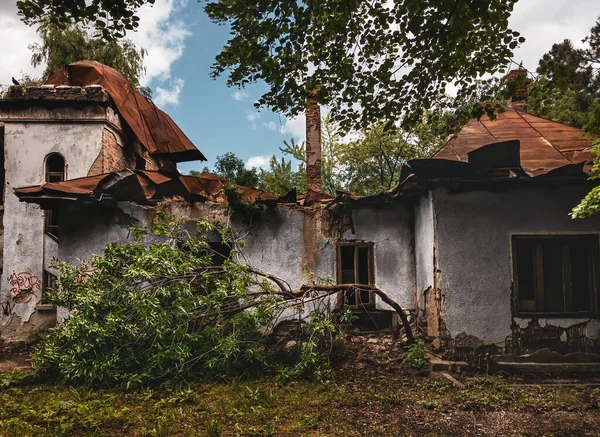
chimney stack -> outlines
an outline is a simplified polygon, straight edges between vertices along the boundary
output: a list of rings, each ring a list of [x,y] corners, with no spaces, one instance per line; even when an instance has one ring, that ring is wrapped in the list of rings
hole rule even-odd
[[[528,71],[525,69],[516,69],[509,72],[506,80],[507,92],[511,95],[507,106],[522,112],[527,112],[527,87],[532,81],[527,77]]]
[[[322,192],[321,167],[321,120],[320,107],[317,100],[317,91],[312,91],[307,95],[306,110],[306,161],[307,183],[307,191],[311,190],[315,192]]]

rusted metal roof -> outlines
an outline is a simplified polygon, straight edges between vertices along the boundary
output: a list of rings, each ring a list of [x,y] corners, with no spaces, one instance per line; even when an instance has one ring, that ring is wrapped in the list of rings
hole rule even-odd
[[[122,74],[114,69],[95,61],[80,61],[65,66],[52,75],[45,84],[58,86],[62,85],[86,87],[92,85],[100,85],[107,91],[117,107],[120,114],[132,130],[138,139],[152,155],[165,155],[175,161],[207,160],[204,156],[166,113],[160,110],[154,103],[143,96],[136,88],[132,86]]]
[[[586,137],[581,129],[555,122],[507,107],[505,112],[498,115],[494,122],[484,115],[480,120],[474,119],[469,121],[456,137],[452,138],[435,154],[434,158],[468,162],[467,154],[483,146],[493,143],[514,140],[520,140],[521,166],[529,176],[538,176],[564,166],[584,162],[588,171],[589,165],[595,156],[591,150],[593,140]]]
[[[210,173],[206,173],[199,177],[181,175],[175,172],[171,173],[141,170],[122,170],[122,171],[52,183],[14,189],[15,193],[20,200],[38,204],[44,207],[50,206],[57,201],[79,201],[85,203],[109,201],[134,201],[141,204],[154,204],[163,199],[178,196],[191,202],[202,201],[226,202],[225,188],[226,180]],[[262,202],[266,204],[273,204],[277,202],[277,197],[263,191],[241,186],[234,185],[241,193],[242,199]]]

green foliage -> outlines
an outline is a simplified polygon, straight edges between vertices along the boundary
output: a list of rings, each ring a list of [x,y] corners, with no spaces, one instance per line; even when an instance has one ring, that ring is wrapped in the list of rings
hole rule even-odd
[[[269,170],[260,169],[259,178],[259,187],[263,190],[279,197],[286,195],[295,188],[298,194],[305,193],[306,177],[303,163],[297,171],[292,171],[292,161],[282,157],[279,162],[274,154],[269,161],[270,166]]]
[[[231,37],[215,60],[212,75],[216,77],[228,73],[227,85],[243,87],[252,82],[265,81],[269,88],[257,103],[289,116],[304,112],[307,92],[316,90],[319,102],[332,108],[332,120],[340,123],[343,129],[366,128],[374,122],[402,119],[405,126],[416,123],[425,111],[445,94],[447,84],[453,82],[463,88],[472,87],[476,78],[484,74],[501,71],[523,38],[508,28],[508,19],[516,1],[510,0],[475,1],[401,0],[390,3],[380,1],[366,2],[342,0],[249,2],[240,0],[215,0],[207,3],[205,10],[214,23],[231,25]]]
[[[227,199],[229,207],[232,213],[236,212],[241,214],[247,224],[257,221],[264,209],[264,205],[257,201],[251,201],[243,199],[243,192],[238,189],[238,187],[232,184],[225,184],[224,189],[225,195]]]
[[[43,23],[38,30],[42,42],[33,44],[28,47],[32,52],[31,64],[35,66],[47,64],[41,78],[44,82],[55,72],[63,66],[81,60],[95,60],[111,67],[122,73],[133,86],[138,87],[140,78],[145,73],[144,60],[146,53],[144,49],[138,50],[131,40],[112,40],[108,42],[91,36],[81,26],[71,25],[63,29]]]
[[[205,237],[181,240],[172,236],[180,231],[169,222],[153,227],[154,236],[167,236],[166,241],[148,245],[138,242],[121,246],[109,245],[102,254],[80,268],[61,262],[56,267],[61,274],[53,291],[48,298],[51,303],[73,309],[72,317],[51,332],[46,340],[38,346],[34,358],[35,365],[44,375],[59,376],[66,381],[108,385],[135,386],[172,378],[250,376],[264,371],[266,364],[259,329],[271,323],[274,309],[270,298],[258,304],[252,313],[241,311],[237,302],[247,298],[249,286],[253,283],[245,268],[227,259],[221,268],[213,268],[214,253]],[[223,244],[232,246],[235,242],[228,231],[215,225],[200,223],[200,231],[217,231]]]
[[[245,378],[258,376],[279,366],[267,352],[264,334],[273,324],[285,305],[273,291],[272,285],[256,276],[249,266],[236,263],[237,248],[240,244],[231,228],[199,221],[196,237],[165,213],[158,213],[155,221],[149,224],[148,229],[134,230],[138,241],[122,245],[110,244],[103,254],[80,266],[59,262],[55,267],[60,273],[54,289],[47,294],[49,303],[72,309],[72,314],[64,323],[55,328],[37,345],[33,359],[35,367],[43,378],[58,378],[68,382],[109,386],[136,387],[166,381],[180,381],[194,378],[213,379],[238,377]],[[287,378],[313,377],[323,381],[332,378],[326,347],[339,332],[327,313],[318,312],[302,327],[304,334],[298,344],[298,353],[284,364],[290,367]],[[218,236],[220,243],[233,249],[220,264],[214,261],[225,256],[212,248],[208,235]],[[302,311],[302,302],[292,301],[293,305]]]
[[[347,190],[359,195],[367,195],[390,189],[399,183],[401,167],[409,160],[430,157],[444,142],[456,123],[449,113],[438,109],[430,112],[409,131],[394,126],[386,128],[383,124],[376,124],[359,134],[358,139],[347,142],[342,141],[339,127],[328,115],[322,119],[322,191],[335,196],[337,190]],[[264,190],[281,196],[289,192],[291,188],[297,187],[299,193],[305,192],[305,144],[292,140],[284,142],[284,147],[279,148],[282,152],[300,162],[299,169],[295,172],[291,171],[291,162],[282,158],[281,163],[272,157],[270,171],[260,171],[261,185]]]
[[[543,56],[539,63],[538,72],[540,76],[536,82],[531,86],[530,101],[530,107],[533,113],[553,120],[581,127],[589,134],[596,137],[600,134],[600,76],[597,71],[600,64],[600,20],[597,21],[584,41],[588,43],[587,48],[577,48],[568,40],[553,45],[550,51]],[[600,211],[600,191],[599,187],[594,187],[570,213],[572,218],[583,218],[588,217]],[[597,179],[600,174],[600,146],[596,140],[594,150],[597,156],[592,169],[591,179]]]
[[[222,177],[235,184],[252,188],[257,188],[259,184],[259,178],[256,169],[246,169],[244,162],[233,153],[232,152],[228,152],[223,155],[218,155],[216,159],[214,171],[218,176]],[[195,172],[194,174],[189,173],[198,176],[202,173]],[[204,171],[210,171],[206,167]]]
[[[424,158],[430,157],[444,142],[451,131],[447,115],[441,112],[430,113],[428,118],[421,120],[410,132],[396,127],[386,129],[382,124],[377,124],[362,132],[358,139],[349,143],[340,145],[338,158],[343,169],[344,189],[359,195],[367,195],[394,188],[400,181],[400,172],[403,165],[411,159]]]
[[[421,369],[428,364],[428,360],[426,356],[427,351],[424,343],[422,340],[418,340],[408,346],[408,351],[406,355],[406,360],[412,368],[417,369]]]
[[[334,375],[333,369],[329,360],[324,358],[329,356],[335,338],[343,337],[344,333],[337,324],[334,323],[330,313],[327,308],[316,308],[311,314],[311,318],[310,323],[302,324],[299,340],[296,345],[295,350],[295,365],[291,366],[280,367],[278,371],[278,381],[283,384],[287,384],[298,379],[314,379],[324,384],[329,383],[332,379]]]
[[[154,4],[156,0],[122,0],[118,1],[96,0],[90,0],[86,2],[79,0],[20,0],[16,2],[22,20],[29,25],[38,25],[42,23],[48,23],[54,27],[65,28],[73,24],[81,24],[85,26],[93,26],[97,32],[105,39],[110,40],[124,37],[126,32],[137,28],[139,24],[139,18],[136,13],[140,6],[147,4]]]
[[[447,85],[453,83],[466,90],[475,87],[475,80],[484,74],[502,71],[515,48],[525,40],[507,26],[515,0],[465,1],[425,0],[399,0],[391,3],[344,0],[298,1],[294,0],[251,2],[240,0],[206,0],[205,11],[214,23],[231,26],[231,36],[217,57],[212,72],[213,78],[228,73],[227,85],[240,87],[263,80],[269,88],[256,104],[290,116],[304,112],[305,99],[308,91],[318,90],[318,101],[333,108],[332,117],[345,129],[352,127],[365,129],[374,122],[402,120],[405,127],[417,123],[423,113],[445,94]],[[97,34],[108,40],[124,37],[126,32],[136,29],[139,23],[138,10],[143,4],[153,4],[155,0],[124,0],[120,1],[92,0],[84,4],[81,0],[19,0],[17,4],[22,20],[31,25],[45,23],[62,29],[74,24],[95,28]]]

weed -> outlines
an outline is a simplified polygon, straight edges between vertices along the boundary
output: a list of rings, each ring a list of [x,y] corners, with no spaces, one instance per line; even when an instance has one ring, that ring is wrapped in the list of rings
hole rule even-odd
[[[212,418],[211,417],[206,424],[206,428],[207,436],[210,437],[220,437],[221,433],[219,423],[216,419]]]
[[[426,353],[427,351],[424,343],[422,340],[418,340],[408,346],[408,352],[406,355],[406,360],[412,368],[417,369],[421,369],[427,365],[428,361],[426,357]]]

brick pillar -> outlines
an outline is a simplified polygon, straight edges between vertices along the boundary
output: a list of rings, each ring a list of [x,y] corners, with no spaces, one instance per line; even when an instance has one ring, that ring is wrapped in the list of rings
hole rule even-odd
[[[527,77],[528,71],[524,69],[518,69],[514,70],[511,70],[508,75],[506,81],[508,91],[511,95],[507,106],[522,112],[527,112],[527,97],[528,93],[527,88],[531,81],[532,80]]]
[[[322,192],[321,169],[321,122],[320,107],[316,97],[316,93],[312,92],[307,95],[306,114],[306,155],[307,189],[317,192]]]

